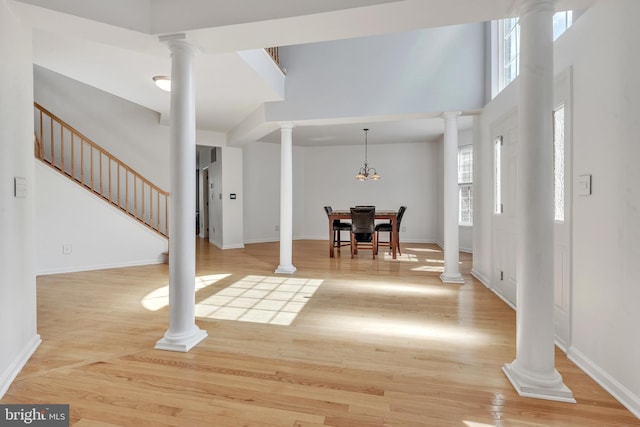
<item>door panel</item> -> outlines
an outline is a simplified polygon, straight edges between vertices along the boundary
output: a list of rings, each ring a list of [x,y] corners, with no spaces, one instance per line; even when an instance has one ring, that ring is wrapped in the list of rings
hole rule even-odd
[[[564,148],[561,159],[556,158],[554,168],[562,167],[564,178],[560,186],[564,193],[563,215],[556,215],[554,226],[554,299],[555,306],[554,316],[556,339],[559,345],[566,351],[571,341],[571,311],[572,265],[571,231],[572,215],[571,207],[572,185],[572,144],[571,73],[570,67],[556,78],[554,86],[554,148],[561,137]],[[562,115],[556,113],[562,111]]]
[[[502,141],[499,168],[494,167],[494,172],[500,174],[499,179],[494,175],[494,186],[499,182],[502,208],[500,212],[494,212],[493,219],[493,241],[494,265],[492,279],[492,288],[510,304],[515,307],[516,301],[516,244],[517,240],[516,229],[516,188],[517,164],[516,150],[517,138],[517,115],[515,111],[495,123],[492,127],[492,134],[495,142],[500,136]],[[497,161],[494,155],[494,162]]]

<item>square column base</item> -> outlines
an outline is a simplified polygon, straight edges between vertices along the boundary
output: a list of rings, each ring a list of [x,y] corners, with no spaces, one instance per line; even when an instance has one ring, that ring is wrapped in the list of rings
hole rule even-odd
[[[577,403],[570,389],[562,383],[554,387],[544,387],[537,385],[526,383],[514,370],[510,363],[503,366],[503,371],[520,396],[534,398],[557,401],[569,403]]]
[[[287,266],[279,265],[277,269],[276,268],[275,273],[282,274],[292,274],[296,271],[296,267],[292,265]]]
[[[158,340],[154,348],[159,350],[163,350],[181,352],[187,352],[196,345],[205,339],[208,335],[206,331],[199,329],[197,333],[185,339],[181,340],[168,340],[165,338]]]
[[[442,273],[440,276],[440,280],[445,283],[452,283],[463,284],[465,283],[464,279],[461,274],[452,274]]]

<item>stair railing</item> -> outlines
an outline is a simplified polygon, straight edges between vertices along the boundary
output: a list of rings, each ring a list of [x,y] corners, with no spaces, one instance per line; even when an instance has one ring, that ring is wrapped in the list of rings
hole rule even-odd
[[[169,193],[161,189],[130,167],[37,103],[34,103],[35,128],[35,155],[43,162],[75,182],[136,219],[149,228],[168,238]]]

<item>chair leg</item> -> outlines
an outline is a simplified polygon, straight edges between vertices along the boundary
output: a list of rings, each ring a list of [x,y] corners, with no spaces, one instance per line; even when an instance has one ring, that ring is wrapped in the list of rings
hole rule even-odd
[[[373,233],[372,238],[372,251],[373,259],[376,259],[377,251],[377,244],[378,240],[377,237],[377,233]]]
[[[354,258],[355,248],[355,243],[354,234],[352,233],[350,233],[351,245],[351,258]]]

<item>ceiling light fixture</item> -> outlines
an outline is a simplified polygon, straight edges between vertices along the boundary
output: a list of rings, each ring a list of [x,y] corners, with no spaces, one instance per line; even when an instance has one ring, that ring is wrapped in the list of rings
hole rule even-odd
[[[164,91],[169,92],[171,91],[171,81],[170,77],[161,75],[158,75],[153,77],[153,81],[154,81],[157,87]]]
[[[377,173],[376,169],[368,166],[367,157],[367,150],[368,144],[367,137],[369,129],[365,128],[364,130],[365,134],[365,157],[364,166],[361,168],[355,178],[360,181],[364,181],[368,179],[374,180],[378,180],[381,178]]]

